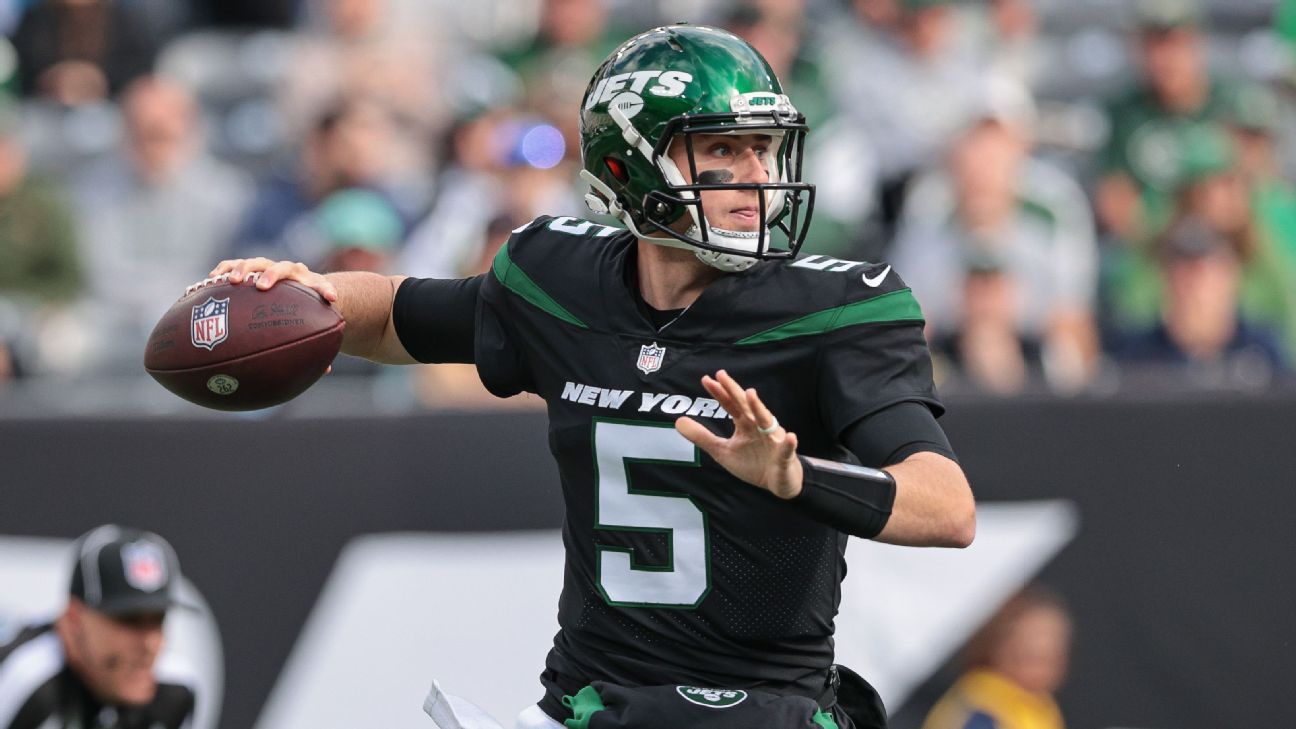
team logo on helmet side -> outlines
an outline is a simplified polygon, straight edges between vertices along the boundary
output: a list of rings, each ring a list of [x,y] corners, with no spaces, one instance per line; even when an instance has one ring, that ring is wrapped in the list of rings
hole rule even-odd
[[[585,109],[588,110],[600,104],[611,102],[615,99],[634,97],[642,104],[642,94],[647,93],[661,97],[677,97],[682,95],[693,80],[693,74],[682,71],[640,70],[632,72],[611,75],[601,80],[586,100]]]
[[[124,545],[121,551],[125,579],[133,588],[146,592],[153,592],[159,589],[166,583],[167,573],[164,554],[157,544],[146,541],[139,541]]]
[[[192,312],[191,339],[193,346],[211,350],[228,338],[228,318],[229,298],[217,299],[209,296],[206,301],[193,307]]]
[[[744,690],[704,688],[685,686],[677,686],[676,690],[684,699],[692,703],[710,708],[730,708],[739,704],[747,698],[748,694]]]
[[[637,367],[646,375],[659,370],[661,366],[666,352],[666,348],[658,346],[655,341],[650,345],[642,345],[637,362]]]
[[[644,106],[644,102],[641,96],[632,92],[625,92],[612,99],[609,103],[609,108],[615,107],[620,109],[624,113],[627,118],[632,118],[641,111]]]

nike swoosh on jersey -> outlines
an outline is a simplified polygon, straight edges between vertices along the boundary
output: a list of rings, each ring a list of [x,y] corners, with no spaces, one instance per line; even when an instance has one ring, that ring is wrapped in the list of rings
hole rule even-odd
[[[865,284],[870,287],[875,287],[879,286],[890,272],[892,268],[888,265],[880,273],[873,277],[869,277],[868,275],[862,274],[862,279]]]

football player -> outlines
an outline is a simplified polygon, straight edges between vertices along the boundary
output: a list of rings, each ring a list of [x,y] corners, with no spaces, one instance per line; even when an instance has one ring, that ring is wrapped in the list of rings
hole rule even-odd
[[[816,256],[796,258],[813,205],[813,187],[800,179],[805,122],[763,58],[747,43],[724,30],[680,24],[650,30],[626,41],[595,72],[580,110],[583,168],[590,208],[619,220],[624,229],[566,217],[542,217],[516,229],[486,274],[463,280],[421,280],[364,273],[315,274],[296,262],[225,260],[211,273],[237,283],[256,271],[261,289],[289,279],[313,287],[337,307],[347,322],[343,351],[384,363],[474,362],[485,387],[500,397],[528,391],[544,399],[565,501],[566,564],[557,635],[542,675],[545,696],[518,720],[520,726],[561,726],[593,681],[626,688],[681,685],[705,688],[689,695],[759,692],[817,702],[821,726],[854,726],[884,726],[885,717],[872,691],[833,665],[833,633],[848,535],[902,545],[963,547],[974,539],[975,511],[971,490],[935,417],[940,414],[918,304],[891,267]]]

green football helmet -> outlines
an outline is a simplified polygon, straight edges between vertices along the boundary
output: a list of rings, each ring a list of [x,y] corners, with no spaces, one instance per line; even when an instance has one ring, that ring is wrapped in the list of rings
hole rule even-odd
[[[805,121],[782,90],[781,85],[765,59],[745,41],[727,31],[710,27],[679,24],[651,29],[624,42],[599,67],[585,92],[581,114],[582,179],[591,187],[584,200],[593,212],[615,216],[640,238],[657,244],[693,249],[701,261],[727,272],[745,270],[759,259],[793,258],[804,241],[813,207],[814,187],[801,181]],[[768,182],[731,182],[722,174],[697,173],[692,138],[696,134],[765,134],[772,138],[765,160]],[[708,225],[699,194],[706,190],[758,190],[760,229],[750,232],[725,230]],[[688,181],[667,153],[677,136],[686,146],[691,174]],[[683,234],[670,227],[687,214],[692,223]],[[770,242],[774,231],[781,235],[780,248]]]

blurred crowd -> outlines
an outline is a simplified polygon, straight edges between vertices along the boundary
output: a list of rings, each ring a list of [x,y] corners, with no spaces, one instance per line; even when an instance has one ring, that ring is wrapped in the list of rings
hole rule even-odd
[[[1291,116],[1296,82],[1296,1],[1274,0],[483,0],[468,4],[439,0],[0,0],[0,379],[139,373],[144,339],[161,313],[220,258],[261,255],[299,260],[315,268],[459,278],[483,271],[511,229],[539,214],[591,216],[580,201],[577,111],[588,77],[610,50],[636,30],[680,19],[729,27],[762,51],[811,125],[805,177],[819,186],[807,253],[893,263],[923,304],[940,387],[947,391],[1083,393],[1133,387],[1260,389],[1284,382],[1296,362],[1296,196]],[[473,376],[445,368],[415,375],[415,389],[430,405],[459,403]]]

